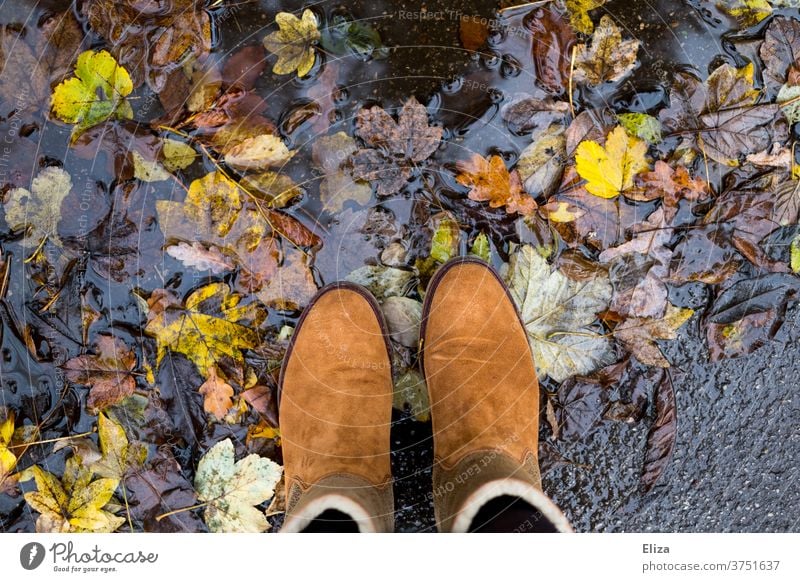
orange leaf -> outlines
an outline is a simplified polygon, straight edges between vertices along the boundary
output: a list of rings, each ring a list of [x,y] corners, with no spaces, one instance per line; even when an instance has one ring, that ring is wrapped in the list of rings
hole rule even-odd
[[[218,375],[216,367],[211,367],[209,376],[205,383],[199,388],[199,392],[205,397],[204,404],[204,410],[208,413],[213,414],[216,418],[221,419],[225,416],[233,404],[232,399],[234,392],[233,388]]]
[[[509,172],[501,156],[493,155],[489,160],[478,154],[474,154],[470,160],[459,164],[460,173],[457,177],[457,183],[470,188],[469,198],[476,201],[487,201],[492,208],[505,207],[508,214],[519,213],[525,215],[533,214],[537,207],[536,201],[523,190],[519,176],[516,171]]]

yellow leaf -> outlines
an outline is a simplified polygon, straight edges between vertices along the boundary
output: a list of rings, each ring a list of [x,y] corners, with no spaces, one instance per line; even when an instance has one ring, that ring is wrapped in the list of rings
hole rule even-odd
[[[8,445],[11,441],[14,431],[15,416],[13,411],[9,411],[4,421],[0,422],[0,445]]]
[[[232,167],[241,170],[263,169],[285,165],[293,156],[295,152],[288,149],[280,137],[270,134],[265,134],[254,137],[248,138],[228,149],[225,155],[225,163]]]
[[[64,81],[56,87],[52,97],[52,111],[61,121],[78,125],[78,131],[73,137],[82,130],[93,126],[115,115],[122,118],[132,118],[132,109],[125,99],[132,91],[133,85],[128,72],[106,51],[97,52],[90,50],[82,53],[78,58],[75,70],[75,76]]]
[[[209,231],[214,231],[219,237],[226,237],[237,218],[242,207],[241,191],[238,185],[220,172],[211,172],[202,178],[192,181],[184,205],[184,211],[187,216],[198,222],[209,223],[205,225]]]
[[[164,139],[162,150],[164,167],[170,172],[174,172],[178,170],[183,170],[187,168],[193,163],[196,158],[197,154],[193,147],[181,141],[170,139]]]
[[[730,0],[726,1],[718,1],[717,5],[726,12],[737,19],[738,23],[743,27],[750,27],[760,22],[772,14],[773,8],[769,0]]]
[[[580,142],[576,152],[576,165],[578,174],[587,181],[586,190],[597,197],[610,199],[633,187],[633,180],[636,175],[649,167],[646,157],[647,147],[645,142],[635,137],[629,137],[624,128],[618,126],[608,135],[605,147],[591,140]]]
[[[240,296],[232,292],[226,283],[214,283],[200,288],[189,295],[183,308],[170,303],[166,307],[157,305],[151,297],[151,309],[145,331],[156,338],[158,350],[157,360],[159,364],[168,350],[185,355],[195,363],[204,379],[210,377],[212,369],[220,359],[227,357],[238,363],[243,363],[242,350],[255,348],[259,342],[258,333],[246,325],[251,321],[258,325],[267,315],[256,305],[239,306]]]
[[[574,78],[579,83],[587,83],[594,86],[607,82],[615,82],[627,75],[635,67],[640,42],[635,39],[622,40],[621,30],[608,15],[602,17],[599,25],[593,35],[591,44],[582,44],[577,46]]]
[[[320,40],[321,36],[318,27],[317,20],[312,11],[306,9],[303,13],[301,20],[291,13],[279,12],[274,19],[280,30],[269,34],[264,40],[264,45],[268,51],[278,56],[278,60],[273,69],[274,74],[289,74],[296,70],[299,77],[306,75],[314,65],[315,59],[314,45]]]
[[[570,22],[574,29],[578,32],[588,35],[592,33],[594,29],[594,25],[588,14],[588,12],[604,5],[607,0],[566,0],[566,6],[570,16]]]

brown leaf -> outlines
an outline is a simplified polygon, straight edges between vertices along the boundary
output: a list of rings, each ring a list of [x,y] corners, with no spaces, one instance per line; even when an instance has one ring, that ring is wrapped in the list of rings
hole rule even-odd
[[[227,59],[222,70],[222,82],[227,88],[237,87],[245,91],[253,89],[254,85],[265,69],[267,64],[266,55],[263,45],[262,44],[242,47]]]
[[[677,308],[669,304],[663,318],[629,318],[614,329],[614,337],[644,365],[666,368],[670,367],[670,363],[662,354],[655,340],[672,340],[677,338],[677,330],[694,314],[693,310],[684,308]]]
[[[269,223],[273,230],[297,246],[302,247],[315,247],[322,243],[320,238],[299,221],[291,216],[283,212],[271,209],[264,209]]]
[[[562,383],[558,390],[554,410],[561,439],[573,441],[586,437],[596,424],[601,419],[608,404],[607,386],[600,379],[583,377],[572,377]]]
[[[486,201],[493,208],[504,207],[509,214],[519,213],[525,215],[529,215],[536,211],[537,205],[534,199],[527,194],[522,187],[519,176],[516,171],[509,172],[502,157],[494,155],[488,160],[479,154],[474,154],[469,161],[458,163],[460,172],[456,179],[459,184],[470,188],[469,199],[481,202]]]
[[[216,246],[206,246],[199,242],[187,243],[181,242],[176,245],[169,246],[166,250],[167,254],[179,260],[185,265],[196,269],[200,271],[208,271],[214,274],[220,274],[234,269],[235,265],[231,258],[222,253]]]
[[[783,309],[774,308],[760,313],[754,313],[732,323],[723,324],[709,323],[706,332],[709,349],[710,360],[715,362],[727,358],[736,358],[750,354],[773,339],[783,322]]]
[[[356,134],[365,142],[369,149],[361,149],[352,155],[350,172],[354,179],[374,182],[378,196],[389,196],[402,187],[413,172],[416,166],[431,157],[439,146],[443,132],[443,128],[429,125],[426,108],[412,96],[403,106],[396,122],[383,108],[376,106],[361,109],[356,116]]]
[[[488,37],[489,32],[487,19],[476,16],[466,16],[462,15],[459,24],[459,34],[462,46],[469,51],[476,51],[484,46]]]
[[[220,377],[216,367],[212,366],[209,370],[209,375],[205,382],[199,387],[199,393],[204,396],[204,409],[207,413],[212,414],[218,419],[223,419],[233,404],[232,398],[234,393],[233,387]]]
[[[623,41],[620,29],[608,15],[604,15],[601,19],[600,23],[593,33],[591,45],[582,44],[577,46],[574,77],[577,82],[595,86],[607,82],[615,82],[626,76],[635,66],[640,40],[632,39]]]
[[[286,249],[284,262],[276,272],[258,293],[259,300],[269,307],[287,311],[297,311],[306,306],[317,292],[317,287],[311,270],[308,266],[304,255],[296,249]]]
[[[73,358],[65,363],[62,367],[66,376],[71,382],[88,386],[90,390],[86,405],[92,410],[99,410],[115,404],[134,393],[136,383],[131,373],[135,369],[137,360],[135,354],[120,339],[110,336],[102,335],[97,338],[95,346],[96,355],[84,355]]]
[[[531,32],[533,57],[536,73],[537,84],[552,95],[559,96],[564,95],[568,88],[571,69],[572,48],[578,41],[573,29],[564,15],[552,6],[547,7],[535,9],[525,17],[524,24]]]
[[[278,413],[276,400],[274,390],[266,386],[259,385],[242,392],[242,396],[248,404],[249,404],[274,428],[278,428]]]
[[[672,376],[668,373],[658,387],[655,398],[655,418],[648,435],[642,474],[640,480],[644,492],[649,492],[658,481],[671,460],[677,433],[677,419],[675,397]]]
[[[636,179],[636,188],[625,193],[627,197],[639,201],[650,201],[662,198],[665,211],[665,223],[671,224],[678,210],[679,203],[683,200],[694,202],[706,199],[710,196],[708,183],[700,178],[692,178],[687,169],[681,165],[674,167],[660,160],[655,163],[654,171],[638,175]]]
[[[776,16],[770,23],[765,33],[764,42],[760,45],[759,53],[764,64],[764,80],[771,91],[776,92],[785,84],[790,77],[797,77],[800,73],[800,21],[782,16]]]

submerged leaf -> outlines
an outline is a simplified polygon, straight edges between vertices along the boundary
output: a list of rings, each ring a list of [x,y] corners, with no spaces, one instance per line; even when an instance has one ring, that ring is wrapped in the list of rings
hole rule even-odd
[[[575,80],[580,83],[585,83],[594,86],[607,82],[614,82],[620,80],[631,72],[635,65],[640,42],[636,39],[622,40],[621,31],[609,16],[605,15],[601,19],[600,24],[594,32],[591,45],[580,44],[577,48],[575,62]]]
[[[573,27],[576,31],[587,35],[592,34],[594,29],[594,25],[587,12],[603,6],[607,0],[566,0],[565,4],[570,16],[570,21]]]
[[[71,382],[88,386],[90,390],[86,403],[90,410],[100,410],[118,403],[125,398],[133,394],[136,384],[132,373],[136,366],[137,359],[133,351],[120,339],[106,335],[100,335],[97,340],[95,346],[96,355],[83,355],[71,359],[62,366],[66,376]]]
[[[33,239],[35,248],[46,237],[57,245],[61,244],[57,231],[57,227],[62,215],[61,207],[64,200],[71,191],[73,184],[70,174],[61,168],[53,167],[45,167],[32,181],[30,191],[23,188],[17,188],[9,192],[5,200],[5,220],[13,230],[19,230],[29,225],[26,235]]]

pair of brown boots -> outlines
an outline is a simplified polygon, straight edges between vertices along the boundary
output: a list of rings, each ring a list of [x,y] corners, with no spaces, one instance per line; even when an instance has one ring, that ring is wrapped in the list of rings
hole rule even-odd
[[[572,531],[568,521],[554,503],[542,492],[537,456],[539,420],[539,386],[523,323],[503,282],[493,269],[477,259],[456,259],[442,267],[431,282],[425,300],[420,338],[422,369],[429,392],[434,439],[433,496],[437,526],[441,532],[468,532],[480,508],[505,495],[525,502],[556,531]],[[393,385],[388,335],[378,303],[363,287],[342,282],[323,288],[301,316],[281,371],[279,411],[284,455],[287,503],[283,532],[313,531],[315,522],[332,511],[347,515],[361,532],[391,532],[394,527],[394,509],[390,463],[390,434]]]

